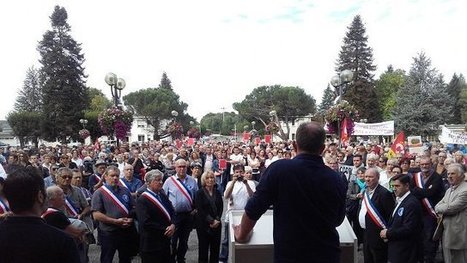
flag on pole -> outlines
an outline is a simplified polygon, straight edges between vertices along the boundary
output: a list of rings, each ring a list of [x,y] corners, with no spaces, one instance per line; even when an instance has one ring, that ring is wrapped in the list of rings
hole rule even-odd
[[[401,131],[396,137],[388,153],[388,159],[393,158],[399,153],[404,154],[405,152],[404,148],[405,136],[403,131]]]
[[[349,136],[347,128],[347,118],[344,118],[341,125],[341,135],[340,133],[341,141],[341,147],[346,147],[348,144],[349,140]]]

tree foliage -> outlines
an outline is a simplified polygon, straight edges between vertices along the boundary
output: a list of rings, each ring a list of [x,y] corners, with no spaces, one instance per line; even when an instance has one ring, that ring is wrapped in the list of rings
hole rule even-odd
[[[202,117],[200,122],[201,126],[201,129],[207,131],[208,133],[212,133],[224,135],[234,135],[236,131],[237,134],[243,132],[243,127],[248,126],[248,129],[252,129],[251,124],[247,120],[243,119],[240,115],[233,112],[225,112],[223,113],[209,113]],[[257,126],[254,127],[257,128]]]
[[[380,110],[382,114],[382,119],[385,121],[393,120],[393,111],[396,104],[396,97],[399,90],[405,83],[405,72],[400,69],[394,70],[391,65],[380,77],[376,82],[376,93],[378,98]]]
[[[31,140],[37,147],[38,143],[38,139],[40,135],[41,116],[40,112],[34,111],[33,112],[29,111],[16,111],[10,113],[7,117],[7,121],[12,129],[15,136],[19,139],[21,147],[24,147],[26,142]]]
[[[124,96],[123,99],[126,106],[137,116],[143,117],[149,125],[151,125],[154,129],[154,138],[157,140],[167,135],[167,128],[163,125],[174,118],[171,113],[174,110],[178,112],[178,116],[176,118],[177,122],[181,123],[186,132],[190,126],[190,121],[196,121],[193,117],[186,113],[188,105],[182,101],[180,101],[179,95],[174,92],[171,88],[159,88],[152,88],[142,89]]]
[[[467,93],[467,85],[465,80],[462,74],[458,75],[454,74],[450,82],[447,87],[447,91],[449,95],[453,101],[453,110],[451,118],[449,120],[450,123],[455,124],[466,123],[464,118],[462,117],[463,113],[465,116],[467,109],[467,104],[462,100],[461,95],[463,91]]]
[[[52,141],[58,138],[63,142],[68,138],[78,138],[78,131],[81,127],[79,121],[83,116],[88,102],[85,81],[84,69],[82,65],[84,61],[84,55],[82,54],[80,44],[75,41],[70,35],[71,29],[67,22],[67,13],[64,7],[56,6],[50,18],[52,27],[53,28],[45,33],[37,48],[41,57],[39,61],[42,65],[41,71],[43,72],[43,108],[44,122],[42,126],[43,135],[46,140]]]
[[[243,101],[234,103],[233,108],[238,111],[241,116],[250,122],[253,121],[260,122],[265,127],[267,126],[273,116],[269,115],[271,111],[275,111],[277,116],[274,120],[275,122],[282,121],[286,126],[285,132],[282,128],[278,130],[278,135],[284,140],[288,140],[290,130],[289,125],[298,118],[314,114],[316,111],[316,103],[314,98],[310,95],[306,94],[304,90],[298,87],[285,87],[278,85],[273,86],[262,86],[254,89],[251,93],[247,95]]]
[[[166,73],[165,71],[162,75],[161,81],[159,85],[159,88],[163,88],[172,90],[172,87],[170,79],[168,78]]]
[[[347,100],[352,105],[359,111],[361,117],[370,122],[377,122],[381,120],[381,116],[373,78],[376,67],[373,63],[373,53],[372,48],[368,46],[368,38],[365,27],[359,15],[354,18],[344,38],[342,47],[337,60],[335,69],[337,74],[346,69],[351,70],[354,74],[352,83],[343,86],[343,99]]]
[[[42,109],[42,95],[41,74],[40,70],[37,69],[32,66],[27,70],[25,78],[22,89],[18,93],[14,106],[14,110],[19,111],[40,112]]]
[[[318,108],[319,112],[322,113],[326,112],[330,107],[334,105],[334,101],[336,97],[336,94],[333,89],[332,90],[329,84],[328,85],[326,89],[325,89],[322,97],[321,102]]]
[[[438,74],[437,70],[431,66],[431,61],[424,53],[420,53],[414,60],[405,83],[400,89],[396,98],[396,106],[394,109],[395,122],[397,130],[402,130],[409,135],[413,135],[432,136],[436,134],[438,126],[444,124],[449,118],[452,112],[452,100],[449,96],[446,85],[444,82],[442,75]]]

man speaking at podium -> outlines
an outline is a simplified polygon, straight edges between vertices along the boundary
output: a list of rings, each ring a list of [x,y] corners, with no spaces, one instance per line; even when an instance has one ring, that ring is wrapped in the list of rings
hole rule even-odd
[[[302,123],[297,130],[296,150],[298,154],[293,160],[279,160],[270,165],[263,175],[255,193],[247,203],[240,225],[234,227],[236,240],[241,243],[249,241],[254,226],[263,213],[272,205],[274,209],[273,213],[274,219],[274,262],[317,262],[336,263],[340,261],[340,246],[338,233],[336,229],[343,221],[345,213],[345,205],[346,187],[345,183],[337,173],[326,166],[320,154],[324,149],[325,131],[317,122]]]

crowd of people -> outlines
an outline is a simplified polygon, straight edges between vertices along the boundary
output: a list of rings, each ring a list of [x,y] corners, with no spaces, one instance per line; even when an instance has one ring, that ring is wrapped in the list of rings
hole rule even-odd
[[[96,243],[100,246],[100,262],[111,262],[117,250],[120,262],[130,262],[138,253],[143,262],[184,262],[191,230],[196,229],[198,241],[198,262],[228,262],[230,235],[228,217],[221,218],[231,210],[243,210],[253,196],[268,166],[290,172],[294,167],[273,165],[278,160],[297,159],[300,155],[294,142],[258,143],[226,141],[222,142],[199,141],[191,145],[184,144],[180,147],[168,142],[151,141],[147,143],[123,143],[118,146],[110,144],[47,147],[43,145],[24,149],[9,147],[0,151],[0,161],[9,179],[0,178],[0,216],[4,223],[19,224],[39,224],[39,222],[11,222],[10,215],[29,211],[42,217],[47,224],[62,230],[76,243],[77,253],[69,253],[75,262],[88,262],[88,245]],[[345,212],[362,248],[365,262],[433,262],[441,242],[445,262],[467,262],[467,185],[464,181],[466,158],[460,150],[449,150],[441,144],[434,144],[422,154],[416,156],[399,153],[392,158],[387,144],[355,143],[346,147],[340,147],[328,138],[324,150],[317,154],[324,164],[336,172],[347,187]],[[18,209],[18,203],[22,200],[13,189],[26,183],[25,174],[39,175],[31,184],[42,182],[45,190],[27,202],[30,207]],[[439,238],[433,238],[441,219],[444,230]],[[339,169],[343,166],[352,166],[351,172],[345,173]],[[325,179],[317,183],[324,187]],[[220,239],[223,228],[224,240]]]

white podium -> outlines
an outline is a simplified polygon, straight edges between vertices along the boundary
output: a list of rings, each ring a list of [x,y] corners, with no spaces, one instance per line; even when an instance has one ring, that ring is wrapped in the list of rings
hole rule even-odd
[[[274,248],[273,243],[273,211],[269,210],[258,220],[253,230],[253,234],[250,241],[244,244],[240,244],[235,242],[234,234],[232,225],[239,225],[244,211],[242,210],[235,210],[228,214],[229,218],[230,244],[229,242],[229,263],[268,263],[273,262],[273,252]],[[342,224],[337,229],[339,235],[341,251],[341,263],[357,263],[357,239],[347,218],[345,218]]]

